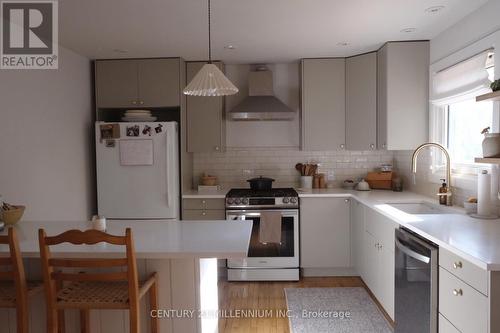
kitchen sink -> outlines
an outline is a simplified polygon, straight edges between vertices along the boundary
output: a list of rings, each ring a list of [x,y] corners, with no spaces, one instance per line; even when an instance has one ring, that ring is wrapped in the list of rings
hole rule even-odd
[[[448,214],[451,213],[447,210],[442,208],[435,204],[424,202],[411,202],[407,203],[386,203],[394,208],[409,214]]]

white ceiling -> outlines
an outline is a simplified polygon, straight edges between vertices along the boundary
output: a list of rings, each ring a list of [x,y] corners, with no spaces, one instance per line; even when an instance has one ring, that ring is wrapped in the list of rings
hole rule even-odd
[[[212,22],[213,58],[222,60],[228,63],[259,63],[288,62],[307,57],[346,56],[374,50],[388,40],[431,39],[435,36],[484,4],[487,0],[268,0],[212,0]],[[59,0],[60,44],[91,58],[147,57],[169,57],[180,56],[188,60],[207,59],[207,0]],[[436,14],[427,14],[425,8],[444,4],[444,9]],[[417,28],[415,33],[401,33],[403,28]],[[228,44],[236,46],[234,50],[223,49]],[[338,46],[342,42],[348,42],[349,46]]]

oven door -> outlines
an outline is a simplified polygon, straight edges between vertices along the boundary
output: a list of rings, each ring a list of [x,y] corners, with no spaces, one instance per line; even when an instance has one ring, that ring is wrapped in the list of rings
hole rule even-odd
[[[299,219],[298,210],[265,210],[268,211],[280,211],[282,216],[281,233],[281,243],[277,244],[273,243],[263,243],[259,242],[260,217],[262,211],[256,210],[233,210],[231,211],[226,211],[226,219],[237,222],[247,220],[253,221],[252,231],[248,253],[248,257],[241,259],[232,259],[228,260],[228,268],[297,268],[299,265],[299,239],[298,235],[299,229]]]

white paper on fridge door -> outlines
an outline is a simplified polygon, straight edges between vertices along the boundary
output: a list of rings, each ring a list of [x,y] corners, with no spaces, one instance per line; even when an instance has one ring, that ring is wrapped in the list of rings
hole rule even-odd
[[[132,139],[128,140],[120,140],[119,146],[120,154],[120,164],[124,166],[153,165],[153,140],[147,139],[135,140]]]

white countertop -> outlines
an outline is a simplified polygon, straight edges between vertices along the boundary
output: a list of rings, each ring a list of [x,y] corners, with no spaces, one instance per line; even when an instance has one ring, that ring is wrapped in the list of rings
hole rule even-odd
[[[397,192],[377,190],[364,192],[360,191],[339,189],[324,189],[302,190],[298,189],[299,197],[352,197],[367,206],[379,212],[394,221],[436,244],[470,261],[484,269],[495,271],[500,271],[500,219],[492,220],[475,219],[466,215],[463,208],[441,206],[443,210],[448,210],[450,214],[408,214],[395,209],[387,204],[401,202],[429,202],[437,205],[437,200],[410,192]]]
[[[217,199],[221,198],[225,198],[226,194],[228,193],[230,189],[220,189],[213,193],[199,193],[198,190],[192,189],[193,190],[184,191],[182,195],[182,198],[187,199],[206,198],[210,199],[211,198]]]
[[[116,235],[124,235],[126,227],[131,227],[137,258],[148,259],[191,258],[218,258],[222,259],[247,257],[252,225],[252,221],[240,221],[240,223],[234,223],[227,221],[178,221],[156,220],[107,220],[107,232]],[[21,252],[24,257],[39,257],[38,228],[44,228],[48,236],[55,235],[71,229],[77,229],[84,230],[89,228],[89,222],[39,222],[21,221],[14,227],[17,229]],[[51,247],[51,251],[54,256],[65,257],[77,256],[82,257],[112,257],[124,253],[125,247],[106,244],[86,245],[78,246],[66,243]],[[9,251],[6,245],[0,245],[0,253]],[[0,234],[6,234],[6,229]]]
[[[340,188],[331,189],[297,189],[300,198],[329,197],[350,197],[379,212],[399,224],[409,229],[434,243],[470,261],[484,269],[495,271],[500,271],[500,219],[494,220],[481,220],[467,216],[462,208],[441,206],[444,210],[449,210],[449,214],[437,214],[413,215],[404,213],[387,205],[387,203],[408,202],[428,202],[436,204],[438,200],[410,192],[398,192],[379,190],[365,191],[348,190]],[[224,198],[227,189],[212,195],[200,194],[195,190],[183,195],[184,198]]]

